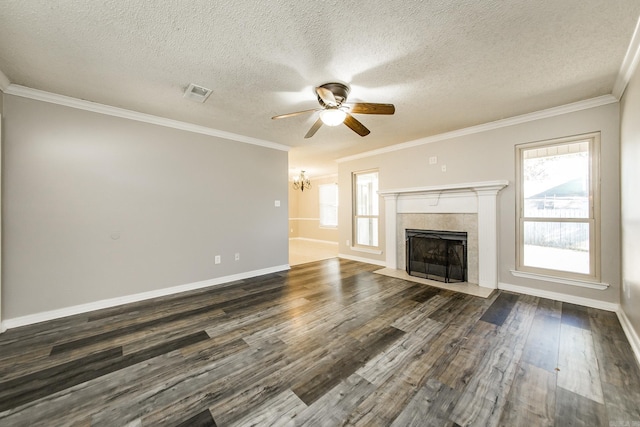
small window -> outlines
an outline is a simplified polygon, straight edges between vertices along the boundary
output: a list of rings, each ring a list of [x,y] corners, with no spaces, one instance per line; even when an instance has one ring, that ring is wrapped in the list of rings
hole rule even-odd
[[[319,186],[319,202],[320,212],[319,214],[321,227],[337,227],[338,223],[338,188],[337,184],[326,184]]]
[[[599,261],[598,256],[599,234],[598,216],[599,212],[598,173],[599,133],[517,146],[518,164],[519,169],[518,176],[518,270],[558,276],[588,279],[599,279]]]
[[[379,223],[379,206],[378,183],[378,171],[368,171],[353,174],[354,216],[354,239],[355,244],[361,246],[378,247]]]

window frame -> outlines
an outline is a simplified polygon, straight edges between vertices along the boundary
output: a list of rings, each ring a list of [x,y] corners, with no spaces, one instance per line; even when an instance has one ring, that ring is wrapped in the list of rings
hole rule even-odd
[[[326,184],[322,184],[318,185],[318,193],[319,215],[319,227],[324,228],[336,229],[338,226],[339,192],[338,185],[335,183],[330,183]],[[323,187],[331,187],[335,188],[335,203],[323,203],[322,190]],[[335,224],[327,224],[323,223],[323,207],[327,207],[335,209],[335,217],[336,221]]]
[[[600,132],[589,133],[516,145],[516,231],[516,270],[521,272],[581,281],[599,282],[601,278],[600,235]],[[523,163],[525,151],[529,150],[580,142],[587,141],[589,145],[589,215],[585,218],[524,217],[524,170]],[[524,226],[527,221],[544,222],[579,223],[589,223],[589,274],[524,265]]]
[[[364,175],[374,173],[377,175],[378,187],[379,190],[379,170],[376,168],[353,172],[352,175],[352,208],[353,212],[352,219],[352,247],[356,248],[371,249],[380,249],[380,196],[376,191],[374,196],[378,198],[378,210],[377,215],[358,215],[358,198],[357,177],[360,175]],[[378,245],[369,245],[359,244],[357,235],[358,229],[357,224],[359,218],[377,219],[377,237]]]

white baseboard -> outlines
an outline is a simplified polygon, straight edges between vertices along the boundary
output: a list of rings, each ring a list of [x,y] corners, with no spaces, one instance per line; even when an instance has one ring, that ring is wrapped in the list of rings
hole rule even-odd
[[[565,294],[556,292],[541,290],[533,288],[500,282],[498,285],[498,289],[539,297],[546,298],[558,301],[570,303],[613,312],[617,312],[621,308],[619,304]]]
[[[290,266],[287,264],[278,266],[236,274],[172,287],[166,288],[130,295],[108,299],[93,302],[24,316],[9,319],[5,319],[2,323],[2,328],[9,329],[41,322],[116,306],[145,300],[213,286],[218,286],[227,283],[259,276],[289,270]]]
[[[338,243],[339,242],[315,239],[300,237],[291,237],[293,238],[289,238],[289,240],[297,240],[313,242],[327,244],[336,245],[337,247]]]
[[[624,332],[631,346],[633,351],[637,362],[640,366],[640,338],[637,332],[633,327],[625,312],[620,308],[616,313],[620,322]]]
[[[359,257],[343,254],[338,254],[338,257],[341,258],[349,260],[361,262],[376,265],[386,267],[386,261],[373,260],[368,258]]]

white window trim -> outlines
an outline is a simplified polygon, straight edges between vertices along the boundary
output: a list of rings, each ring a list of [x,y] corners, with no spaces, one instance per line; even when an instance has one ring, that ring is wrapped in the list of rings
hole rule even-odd
[[[600,282],[601,275],[600,236],[600,132],[584,134],[516,145],[516,269],[510,271],[514,276],[523,277],[597,289],[606,289],[609,285]],[[560,145],[585,140],[590,140],[589,158],[590,162],[590,197],[591,203],[590,207],[591,213],[589,218],[573,220],[570,222],[586,222],[590,224],[590,269],[593,274],[585,274],[527,266],[523,264],[524,221],[523,210],[523,185],[522,154],[524,150],[540,146]],[[558,222],[569,222],[560,218],[550,218],[549,221]]]
[[[561,284],[603,290],[607,289],[610,285],[606,283],[597,282],[585,280],[572,279],[546,275],[516,270],[510,270],[511,274],[516,277],[538,280]]]

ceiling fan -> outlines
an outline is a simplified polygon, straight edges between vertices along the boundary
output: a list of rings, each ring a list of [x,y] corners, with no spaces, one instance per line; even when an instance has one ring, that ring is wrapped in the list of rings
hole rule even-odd
[[[351,115],[351,113],[360,114],[373,114],[392,115],[395,111],[394,104],[367,103],[345,103],[350,90],[347,85],[340,83],[326,83],[315,88],[320,108],[311,109],[274,116],[272,119],[278,119],[291,117],[312,112],[320,111],[319,117],[309,130],[304,138],[309,138],[313,136],[323,124],[330,126],[337,126],[343,123],[348,127],[359,135],[363,137],[371,132],[361,122]]]

